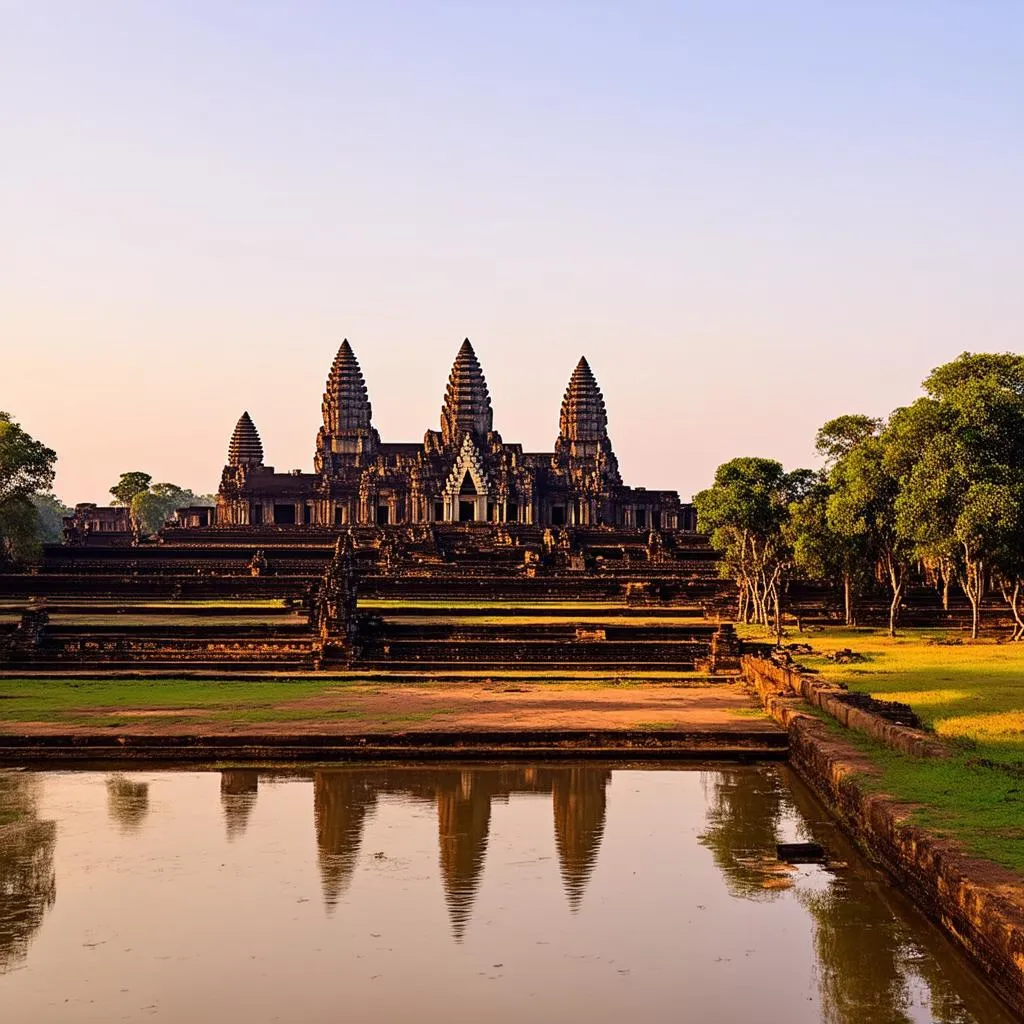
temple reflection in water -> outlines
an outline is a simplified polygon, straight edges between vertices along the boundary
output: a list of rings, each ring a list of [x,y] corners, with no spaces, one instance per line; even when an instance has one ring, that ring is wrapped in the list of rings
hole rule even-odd
[[[436,806],[440,873],[454,938],[461,940],[468,923],[484,866],[493,801],[505,801],[513,794],[552,794],[555,838],[564,889],[571,909],[578,909],[597,857],[604,828],[607,787],[611,778],[610,768],[585,766],[530,767],[450,769],[347,769],[317,771],[313,776],[314,814],[324,901],[329,912],[335,907],[348,886],[358,858],[364,826],[381,795],[399,795]]]
[[[327,1018],[336,1012],[337,984],[320,985],[322,966],[347,949],[347,993],[369,1005],[382,998],[378,978],[392,977],[394,992],[415,978],[414,1006],[444,1004],[455,978],[474,1006],[472,1019],[513,1021],[528,1018],[533,993],[504,982],[497,959],[476,998],[472,988],[492,950],[514,957],[554,1005],[571,993],[564,1020],[676,1019],[681,998],[735,1012],[701,1019],[760,1019],[767,988],[779,1006],[772,1018],[838,1024],[996,1024],[1010,1020],[942,939],[860,856],[814,799],[785,769],[720,765],[696,771],[623,771],[600,765],[461,766],[448,764],[199,772],[47,773],[0,771],[0,987],[0,1004],[16,1006],[3,1020],[42,1020],[55,992],[90,1001],[106,988],[117,994],[103,1019],[124,1017],[123,977],[150,988],[137,994],[140,1008],[179,998],[177,1019],[205,1019],[188,993],[207,993],[240,963],[253,964],[244,991],[277,1019],[286,1019],[298,991]],[[778,863],[774,846],[795,837],[812,839],[829,850],[834,865],[796,869]],[[175,966],[146,981],[131,958],[138,947]],[[552,844],[569,913],[549,913]],[[445,907],[453,943],[433,943],[441,899]],[[531,793],[529,804],[491,820],[494,806]],[[615,814],[607,849],[602,851],[613,775]],[[479,927],[469,928],[481,887],[497,898],[480,907]],[[382,942],[374,930],[389,919],[402,923]],[[267,955],[281,963],[272,985],[265,984]],[[323,906],[301,907],[320,881]],[[422,866],[432,859],[435,827],[439,880]],[[604,862],[593,894],[587,896],[599,854]],[[112,935],[134,935],[139,945],[104,941]],[[629,962],[646,967],[636,982],[630,982]],[[360,865],[359,891],[346,895]],[[387,842],[387,857],[367,844]],[[380,1018],[412,1019],[412,1011]],[[585,919],[574,917],[588,897]]]

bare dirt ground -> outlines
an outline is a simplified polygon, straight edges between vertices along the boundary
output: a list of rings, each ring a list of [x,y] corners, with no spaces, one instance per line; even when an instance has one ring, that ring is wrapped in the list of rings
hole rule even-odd
[[[480,683],[476,682],[424,685],[348,686],[328,689],[313,696],[284,701],[253,711],[244,707],[123,709],[103,706],[77,710],[75,723],[19,721],[2,724],[0,731],[28,735],[60,735],[109,734],[116,729],[139,735],[217,735],[386,734],[420,732],[500,732],[560,730],[636,730],[765,735],[782,731],[760,709],[749,692],[736,683],[701,686],[644,685],[589,687],[553,684]]]

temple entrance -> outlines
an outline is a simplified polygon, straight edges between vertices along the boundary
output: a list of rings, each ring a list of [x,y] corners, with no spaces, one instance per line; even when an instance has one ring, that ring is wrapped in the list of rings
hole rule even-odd
[[[376,524],[379,526],[388,525],[390,521],[389,509],[389,505],[378,505],[376,511]]]
[[[566,517],[566,513],[565,506],[561,505],[553,505],[551,509],[551,521],[552,525],[557,526],[565,525]]]
[[[477,503],[475,499],[478,494],[477,489],[468,470],[467,470],[462,481],[459,492],[460,496],[458,522],[474,522],[477,518],[476,509]]]
[[[274,523],[278,525],[294,525],[296,522],[296,510],[294,504],[275,504],[273,509],[274,515]]]

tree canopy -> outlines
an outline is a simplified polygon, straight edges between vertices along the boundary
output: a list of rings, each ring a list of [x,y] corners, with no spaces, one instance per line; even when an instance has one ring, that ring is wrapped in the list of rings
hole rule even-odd
[[[198,495],[173,483],[162,482],[150,485],[146,490],[136,493],[130,502],[131,515],[142,533],[149,535],[155,533],[162,527],[169,516],[178,508],[197,505],[215,505],[215,499],[210,495]]]
[[[38,518],[33,498],[37,493],[48,491],[53,483],[57,456],[54,451],[32,437],[6,412],[0,412],[0,562],[6,553],[7,557],[26,557],[39,542]]]
[[[139,471],[122,473],[118,482],[110,488],[109,493],[113,496],[115,505],[130,506],[133,499],[138,495],[145,492],[149,489],[152,479],[150,474]]]
[[[926,395],[893,416],[890,462],[902,479],[897,502],[897,528],[920,559],[938,564],[958,581],[972,608],[972,636],[978,636],[981,606],[988,581],[994,572],[1010,578],[1015,574],[1013,549],[1021,544],[1020,512],[1024,487],[1024,357],[1008,354],[965,354],[933,371],[924,382]]]
[[[824,468],[799,482],[770,459],[734,459],[720,467],[714,486],[696,497],[700,523],[723,553],[725,569],[737,578],[741,608],[747,591],[756,606],[750,564],[790,565],[806,578],[843,588],[847,623],[854,622],[856,599],[882,581],[889,590],[889,632],[894,632],[910,578],[939,580],[946,608],[951,585],[959,586],[972,608],[972,635],[978,636],[984,597],[995,589],[1003,595],[1016,621],[1015,638],[1024,639],[1024,611],[1019,607],[1024,590],[1024,355],[967,352],[932,371],[923,382],[923,395],[885,420],[857,413],[829,419],[818,431],[814,443]]]
[[[786,527],[792,503],[805,497],[813,484],[814,474],[804,469],[787,473],[780,462],[766,458],[744,457],[731,460],[717,468],[713,486],[697,494],[694,501],[702,528],[711,534],[712,543],[722,552],[721,572],[736,580],[739,594],[738,614],[741,619],[769,625],[773,615],[777,629],[780,625],[782,593],[787,571],[792,564],[793,553]]]

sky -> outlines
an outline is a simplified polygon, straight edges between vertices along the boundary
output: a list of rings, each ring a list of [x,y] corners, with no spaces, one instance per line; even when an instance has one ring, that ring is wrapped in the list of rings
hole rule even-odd
[[[248,409],[277,470],[310,469],[325,378],[340,341],[347,336],[361,362],[382,439],[411,442],[437,426],[446,378],[463,337],[472,339],[491,390],[495,430],[529,450],[552,450],[562,394],[580,354],[586,354],[606,397],[612,440],[627,484],[679,489],[685,499],[711,482],[716,465],[739,454],[776,457],[789,468],[815,464],[813,434],[825,420],[848,411],[882,415],[914,399],[928,370],[964,351],[1020,351],[1024,312],[1024,6],[1014,0],[749,0],[588,0],[312,3],[0,0],[0,406],[59,454],[55,492],[67,502],[103,500],[121,472],[138,469],[201,492],[216,490],[234,422]]]

